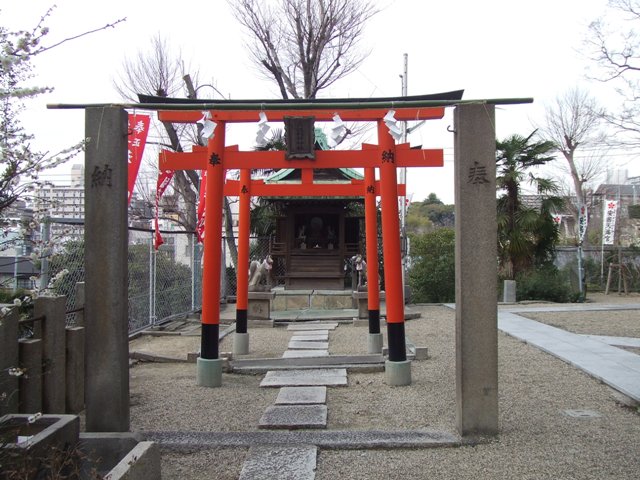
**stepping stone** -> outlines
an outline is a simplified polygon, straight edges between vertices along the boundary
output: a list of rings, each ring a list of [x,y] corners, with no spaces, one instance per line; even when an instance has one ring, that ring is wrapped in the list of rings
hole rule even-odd
[[[259,429],[297,429],[326,428],[327,422],[327,405],[276,405],[267,408],[259,422]]]
[[[293,350],[309,350],[313,349],[324,350],[328,350],[328,342],[299,341],[291,340],[288,345],[288,349]]]
[[[337,322],[332,323],[312,323],[296,324],[292,324],[288,325],[287,330],[292,331],[297,331],[320,330],[333,330],[339,326]]]
[[[322,386],[318,387],[282,387],[279,392],[275,402],[276,405],[289,405],[312,404],[326,404],[327,390],[326,386]]]
[[[257,446],[251,447],[240,474],[239,480],[258,480],[271,479],[294,480],[314,480],[317,458],[317,447],[304,445],[298,446]]]
[[[296,334],[298,335],[293,335],[290,340],[293,341],[328,341],[328,333],[324,333],[326,334],[318,334],[310,335],[304,334],[305,335]]]
[[[318,357],[324,357],[329,356],[328,350],[286,350],[281,358],[297,358]]]
[[[324,330],[318,329],[320,330],[311,330],[293,331],[293,336],[300,336],[305,335],[303,336],[310,335],[324,335],[328,337],[329,330]]]
[[[260,387],[274,387],[297,386],[348,386],[347,375],[346,368],[338,368],[336,369],[315,369],[293,370],[274,370],[268,371],[260,384]]]

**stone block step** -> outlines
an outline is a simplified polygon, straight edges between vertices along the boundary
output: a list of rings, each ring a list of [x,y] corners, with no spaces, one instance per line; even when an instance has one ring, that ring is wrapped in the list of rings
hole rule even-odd
[[[342,431],[318,429],[285,431],[281,430],[259,430],[247,432],[157,431],[143,431],[138,433],[143,439],[156,442],[163,448],[173,451],[192,452],[194,448],[210,449],[215,448],[243,448],[259,446],[263,447],[281,445],[299,446],[304,445],[316,445],[321,448],[362,450],[373,449],[395,449],[457,447],[463,444],[462,439],[456,434],[449,432],[423,428],[419,430],[404,430],[390,431],[368,430],[364,431],[354,430]],[[270,478],[280,478],[276,475]]]
[[[314,404],[312,405],[276,405],[268,407],[259,422],[259,429],[286,429],[290,430],[297,429],[321,429],[326,428],[327,422],[327,406]]]
[[[310,341],[300,341],[290,340],[288,345],[288,349],[293,350],[310,350],[314,349],[323,350],[328,350],[328,342]]]
[[[296,446],[286,446],[271,445],[251,447],[240,474],[239,480],[265,480],[269,479],[290,480],[314,480],[317,458],[317,447],[304,445]]]
[[[287,370],[310,369],[337,368],[349,368],[349,370],[383,371],[385,358],[379,354],[371,354],[369,355],[331,355],[314,357],[286,358],[242,359],[235,359],[230,362],[230,368],[235,373],[246,373],[250,374],[259,373],[264,373],[271,370]],[[303,352],[302,349],[297,352]],[[317,350],[319,353],[323,350]]]
[[[260,384],[261,387],[309,386],[346,386],[348,385],[346,368],[338,369],[316,369],[294,370],[286,370],[268,371]]]
[[[338,326],[338,322],[309,322],[311,323],[297,324],[292,324],[287,326],[287,330],[292,331],[320,330],[335,330]]]
[[[325,335],[328,339],[328,336],[329,330],[313,329],[315,330],[297,330],[299,331],[293,330],[292,333],[293,331],[293,336],[299,336],[318,335]]]
[[[324,357],[329,355],[328,350],[286,350],[281,358],[311,358]]]
[[[275,402],[276,405],[294,405],[317,404],[326,404],[327,394],[327,386],[318,386],[316,387],[282,387],[279,392]]]
[[[293,341],[300,341],[325,342],[329,340],[328,333],[322,334],[312,334],[314,335],[307,334],[301,335],[303,334],[297,334],[292,336],[290,340]]]

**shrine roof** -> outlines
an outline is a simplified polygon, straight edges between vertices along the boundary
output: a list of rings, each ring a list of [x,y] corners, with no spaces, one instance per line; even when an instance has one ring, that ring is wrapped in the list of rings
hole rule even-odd
[[[354,169],[348,168],[339,168],[330,170],[334,171],[344,178],[337,178],[333,179],[329,178],[324,178],[320,181],[324,183],[343,182],[347,182],[353,179],[356,180],[363,180],[364,176]],[[287,180],[287,178],[293,175],[296,169],[290,168],[292,169],[283,169],[279,170],[265,179],[265,183],[273,183],[287,181],[299,181],[299,178]]]

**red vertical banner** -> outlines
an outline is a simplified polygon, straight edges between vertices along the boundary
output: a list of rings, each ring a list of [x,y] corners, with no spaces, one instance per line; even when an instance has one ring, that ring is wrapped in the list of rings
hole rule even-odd
[[[166,189],[170,183],[174,175],[174,171],[170,170],[162,170],[158,175],[156,195],[155,202],[156,211],[155,220],[155,232],[154,245],[156,250],[164,243],[161,234],[159,230],[159,201]]]
[[[200,178],[200,184],[199,199],[197,211],[197,227],[196,225],[197,241],[200,243],[204,243],[204,234],[205,212],[206,186],[206,169],[201,171]]]
[[[128,128],[129,132],[128,139],[128,204],[130,204],[135,183],[137,177],[146,143],[150,122],[150,116],[137,114],[128,114]]]

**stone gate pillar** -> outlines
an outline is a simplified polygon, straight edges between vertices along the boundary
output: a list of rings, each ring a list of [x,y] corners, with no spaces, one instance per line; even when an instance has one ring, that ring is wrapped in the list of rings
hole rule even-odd
[[[86,408],[86,430],[96,432],[104,431],[125,432],[130,429],[129,406],[128,319],[127,264],[128,242],[127,191],[127,144],[128,118],[125,109],[114,107],[86,108],[85,119],[85,130],[88,141],[85,153],[85,276],[86,378],[85,392]]]
[[[457,424],[460,435],[484,434],[489,435],[498,433],[497,308],[497,232],[496,209],[495,109],[493,105],[476,104],[457,106],[454,114],[455,130],[455,205],[456,321],[456,380]]]

